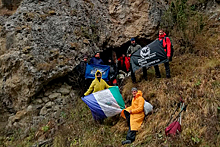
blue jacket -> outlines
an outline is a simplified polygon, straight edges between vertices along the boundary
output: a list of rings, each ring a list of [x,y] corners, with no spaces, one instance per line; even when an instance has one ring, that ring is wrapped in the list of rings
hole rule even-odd
[[[102,64],[103,66],[104,63],[102,59],[100,58],[92,57],[90,61],[90,64],[97,64],[95,65],[99,64]]]

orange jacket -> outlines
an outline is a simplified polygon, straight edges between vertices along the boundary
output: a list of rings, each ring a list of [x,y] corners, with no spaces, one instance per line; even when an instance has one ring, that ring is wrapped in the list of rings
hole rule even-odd
[[[139,89],[135,97],[135,98],[132,99],[132,103],[130,107],[128,107],[122,111],[121,116],[125,118],[124,111],[125,110],[129,112],[131,109],[130,120],[130,126],[132,131],[137,131],[140,127],[143,121],[145,116],[144,111],[144,103],[145,101],[143,97],[142,98],[142,93]]]

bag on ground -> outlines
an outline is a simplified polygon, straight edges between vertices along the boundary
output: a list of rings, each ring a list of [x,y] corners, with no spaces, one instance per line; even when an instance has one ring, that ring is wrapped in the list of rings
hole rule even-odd
[[[177,135],[175,134],[181,132],[181,126],[179,122],[177,121],[175,121],[173,122],[167,127],[166,126],[165,133],[167,135],[173,135],[171,136]]]
[[[144,106],[144,111],[145,115],[146,115],[153,110],[153,107],[149,102],[145,101]]]

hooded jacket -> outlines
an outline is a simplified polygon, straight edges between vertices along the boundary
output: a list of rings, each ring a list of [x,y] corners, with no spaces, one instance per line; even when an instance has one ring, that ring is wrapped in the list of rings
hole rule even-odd
[[[99,81],[97,77],[97,73],[100,72],[101,73],[101,77],[102,77],[102,74],[98,69],[95,74],[95,78],[92,82],[89,88],[85,94],[84,95],[86,96],[92,93],[94,93],[101,90],[108,89],[110,86],[101,78],[100,81]]]
[[[130,123],[131,131],[137,131],[140,127],[143,121],[145,116],[144,109],[144,103],[145,101],[143,97],[142,98],[142,93],[139,89],[136,95],[132,100],[132,103],[130,107],[128,107],[122,111],[121,115],[125,118],[124,111],[125,110],[129,112],[131,109],[130,119]]]
[[[169,38],[167,36],[165,41],[165,39],[166,33],[162,34],[164,35],[159,35],[159,39],[158,37],[159,41],[163,41],[162,45],[164,49],[164,50],[167,54],[167,57],[170,57],[171,55],[171,42]]]

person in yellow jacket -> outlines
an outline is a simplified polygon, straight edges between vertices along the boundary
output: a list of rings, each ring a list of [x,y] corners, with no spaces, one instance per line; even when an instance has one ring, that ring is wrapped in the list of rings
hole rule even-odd
[[[83,94],[86,96],[92,93],[94,93],[101,90],[108,89],[110,87],[102,78],[102,74],[98,69],[95,74],[95,78],[92,82],[88,90]]]
[[[144,109],[144,103],[145,101],[143,97],[142,96],[142,92],[136,88],[132,88],[132,93],[133,97],[132,102],[130,107],[128,107],[122,111],[121,116],[125,118],[126,118],[129,129],[127,133],[126,140],[122,142],[122,145],[127,144],[128,144],[132,143],[135,139],[136,133],[138,129],[139,129],[143,121],[145,116]]]

